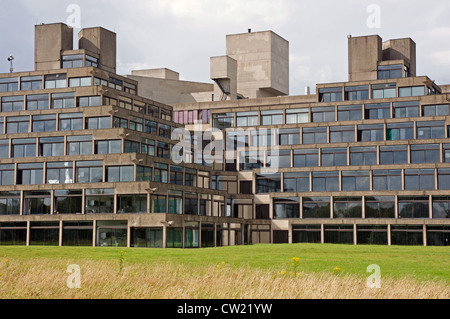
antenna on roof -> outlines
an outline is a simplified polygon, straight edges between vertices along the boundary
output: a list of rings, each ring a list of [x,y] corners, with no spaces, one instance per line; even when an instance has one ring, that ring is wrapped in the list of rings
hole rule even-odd
[[[12,73],[14,69],[13,66],[13,62],[14,58],[12,54],[10,54],[9,58],[8,56],[8,60],[10,63],[10,73]]]
[[[252,31],[253,30],[249,28],[248,31],[248,33],[251,33]]]

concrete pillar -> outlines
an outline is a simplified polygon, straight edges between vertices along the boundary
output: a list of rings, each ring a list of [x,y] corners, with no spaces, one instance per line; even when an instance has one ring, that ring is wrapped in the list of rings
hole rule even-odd
[[[391,224],[386,225],[388,226],[387,230],[388,242],[388,246],[391,246],[392,245],[391,240]]]
[[[321,224],[321,242],[323,245],[325,241],[324,240],[324,224]]]
[[[167,248],[167,226],[164,225],[163,228],[163,248]]]
[[[27,225],[26,240],[26,246],[30,246],[30,221],[27,221]]]
[[[63,222],[61,219],[59,222],[59,245],[60,247],[63,246]]]
[[[355,223],[353,226],[353,237],[354,245],[355,245],[359,244],[357,242],[357,226]]]
[[[92,242],[92,246],[95,247],[96,245],[97,228],[97,221],[95,220],[93,220],[93,231]]]
[[[426,246],[427,246],[427,234],[426,230],[427,230],[426,224],[424,224],[423,227],[423,245]]]

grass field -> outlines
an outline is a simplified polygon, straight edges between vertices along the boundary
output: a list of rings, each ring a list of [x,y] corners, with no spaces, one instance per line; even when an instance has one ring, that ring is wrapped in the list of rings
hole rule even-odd
[[[192,250],[170,249],[144,249],[73,247],[0,247],[0,298],[203,298],[434,298],[450,298],[450,247],[320,245],[308,244],[268,245],[238,246]],[[70,274],[66,270],[70,264],[79,264],[81,271],[81,289],[68,289],[66,281]],[[365,286],[368,275],[367,266],[377,264],[381,271],[381,289],[370,289]],[[292,257],[298,257],[300,261],[292,277]]]

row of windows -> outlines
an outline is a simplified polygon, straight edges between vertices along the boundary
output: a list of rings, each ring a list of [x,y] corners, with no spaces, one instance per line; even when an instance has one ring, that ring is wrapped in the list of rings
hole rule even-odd
[[[181,214],[208,216],[218,216],[223,214],[223,198],[219,196],[211,196],[211,195],[177,191],[169,191],[169,195],[157,195],[137,194],[115,195],[113,189],[86,189],[83,195],[83,190],[53,190],[53,204],[52,201],[52,191],[48,190],[34,191],[23,191],[23,209],[21,214],[20,209],[20,204],[21,192],[16,191],[12,192],[0,192],[0,215],[11,215],[80,214],[147,213],[158,213]],[[146,206],[149,199],[150,201],[150,207]],[[83,196],[85,204],[83,208],[82,202]],[[113,205],[116,197],[116,207]]]
[[[63,88],[71,87],[90,86],[97,86],[101,85],[136,95],[137,89],[136,85],[111,77],[110,76],[109,81],[91,76],[67,78],[67,73],[58,73],[60,74],[55,74],[31,76],[4,78],[0,78],[0,93],[5,92],[9,92],[20,91]],[[63,56],[62,65],[63,63],[63,68],[70,68],[83,67],[83,55],[74,55],[72,56]],[[96,66],[97,62],[91,57],[86,56],[85,64],[90,64],[85,66]]]
[[[407,102],[379,103],[360,105],[348,105],[320,107],[312,107],[293,109],[287,109],[260,111],[251,111],[231,113],[216,113],[212,114],[212,123],[215,128],[222,129],[236,127],[246,127],[263,125],[274,125],[312,123],[343,121],[353,121],[367,119],[378,119],[403,118],[425,116],[446,116],[450,114],[449,104],[427,105],[420,106],[419,101],[409,101]]]
[[[109,116],[83,118],[83,113],[62,113],[57,114],[26,116],[20,116],[0,117],[0,134],[11,134],[35,132],[71,131],[74,131],[88,129],[107,129],[111,128],[111,117]]]
[[[249,170],[263,168],[316,167],[346,166],[383,165],[403,164],[450,163],[450,144],[413,144],[411,145],[375,146],[363,147],[349,147],[310,149],[278,150],[266,151],[254,151],[240,152],[239,163],[240,170]],[[441,158],[441,146],[443,155]]]
[[[273,198],[273,219],[286,218],[301,218],[305,219],[312,218],[440,218],[450,218],[450,196],[396,196],[367,196],[363,197],[305,197]]]
[[[400,169],[382,170],[334,171],[306,172],[263,174],[256,174],[255,189],[256,193],[297,192],[320,192],[359,191],[389,191],[412,190],[450,190],[450,168],[442,169]]]
[[[429,94],[435,94],[436,91],[429,87],[421,85],[419,86],[397,87],[396,83],[388,83],[386,84],[378,84],[354,86],[323,88],[318,88],[319,102],[335,102],[372,99],[381,99],[401,97],[423,96]]]
[[[208,172],[198,171],[193,169],[170,165],[154,163],[152,167],[137,166],[136,171],[136,178],[134,174],[134,166],[107,166],[104,170],[102,161],[80,161],[76,162],[54,162],[40,163],[30,163],[10,164],[0,164],[0,186],[25,185],[56,184],[88,183],[115,182],[150,181],[204,188],[209,188],[210,181]],[[44,178],[44,170],[45,172],[45,181]]]
[[[61,68],[65,69],[72,68],[93,67],[98,67],[99,61],[98,59],[87,54],[77,54],[73,55],[66,55],[62,56],[61,61]]]
[[[164,138],[171,139],[172,135],[172,129],[176,128],[165,124],[159,123],[155,121],[147,120],[142,118],[130,116],[128,119],[116,117],[113,118],[113,128],[123,128],[140,132],[143,132],[149,134],[154,134]]]
[[[450,126],[446,127],[444,121],[419,121],[417,122],[409,122],[378,124],[369,124],[342,126],[316,127],[284,129],[275,129],[269,130],[265,129],[257,130],[252,129],[247,131],[227,131],[226,136],[225,146],[227,150],[237,150],[238,148],[253,147],[266,147],[274,145],[293,145],[364,142],[405,140],[420,139],[441,139],[450,136]]]

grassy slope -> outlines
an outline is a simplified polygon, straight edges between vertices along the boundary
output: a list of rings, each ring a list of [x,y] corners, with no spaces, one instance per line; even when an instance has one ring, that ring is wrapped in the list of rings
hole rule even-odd
[[[171,262],[192,267],[204,267],[214,265],[224,261],[231,267],[236,268],[241,266],[279,271],[289,267],[291,257],[299,257],[301,261],[301,270],[309,272],[331,272],[336,266],[342,269],[344,273],[352,274],[362,278],[370,275],[365,271],[370,264],[378,264],[381,268],[381,275],[396,278],[415,278],[419,280],[442,280],[450,284],[450,247],[386,246],[369,246],[302,244],[292,245],[268,245],[238,246],[192,250],[170,249],[143,249],[75,247],[4,247],[0,246],[0,258],[16,259],[45,258],[67,259],[68,264],[88,260],[118,260],[120,251],[125,251],[125,265]]]

